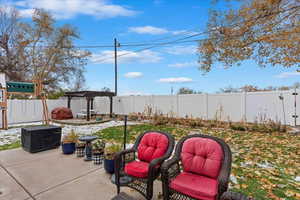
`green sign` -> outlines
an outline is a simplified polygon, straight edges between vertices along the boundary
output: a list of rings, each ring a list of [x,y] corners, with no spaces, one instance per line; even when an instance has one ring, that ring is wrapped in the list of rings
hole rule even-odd
[[[7,92],[13,92],[30,93],[34,93],[35,85],[33,83],[23,82],[7,82],[6,84],[7,88]]]

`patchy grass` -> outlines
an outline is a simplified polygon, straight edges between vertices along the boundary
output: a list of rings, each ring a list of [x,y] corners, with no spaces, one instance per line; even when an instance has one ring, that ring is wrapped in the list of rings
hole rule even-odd
[[[185,128],[177,128],[169,126],[156,126],[148,124],[140,124],[142,125],[138,125],[128,126],[127,131],[127,142],[130,143],[134,143],[135,140],[140,133],[153,130],[171,133],[178,138],[175,139],[177,139],[187,134],[188,134],[189,130]],[[116,127],[112,127],[104,129],[96,133],[96,135],[105,140],[109,142],[111,141],[114,142],[118,142],[122,143],[123,142],[123,138],[124,130],[123,126],[118,126]]]
[[[0,151],[5,150],[7,150],[21,147],[21,142],[19,141],[17,141],[10,144],[2,145],[0,147]]]
[[[148,124],[129,126],[127,140],[133,143],[138,135],[145,131],[154,130],[165,131],[173,134],[177,140],[191,131],[197,131],[224,139],[230,146],[233,154],[232,173],[232,178],[230,184],[231,190],[243,193],[260,200],[277,199],[293,200],[300,199],[300,182],[295,179],[300,176],[300,136],[295,136],[284,133],[267,133],[255,132],[239,131],[228,129],[221,129],[203,128],[199,129],[183,128],[172,126],[156,126]],[[97,135],[108,141],[123,142],[123,127],[111,127],[98,132]]]

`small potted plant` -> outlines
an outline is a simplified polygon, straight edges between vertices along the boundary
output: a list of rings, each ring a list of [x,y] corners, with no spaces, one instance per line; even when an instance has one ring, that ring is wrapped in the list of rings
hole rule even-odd
[[[105,142],[101,139],[98,139],[92,143],[92,152],[93,156],[94,164],[102,164],[104,153],[105,146]]]
[[[112,145],[108,145],[105,149],[104,154],[104,167],[106,172],[112,174],[114,173],[114,158],[116,153],[120,151],[121,151],[122,148],[120,144],[110,144]]]
[[[75,145],[78,140],[78,136],[79,137],[77,133],[76,134],[74,130],[71,130],[71,132],[64,136],[62,142],[62,148],[63,154],[73,154],[75,150]]]

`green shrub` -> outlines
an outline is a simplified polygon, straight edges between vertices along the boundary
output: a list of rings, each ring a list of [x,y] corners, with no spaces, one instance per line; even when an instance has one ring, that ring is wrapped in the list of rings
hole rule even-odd
[[[231,124],[230,127],[232,130],[241,131],[246,131],[247,129],[247,128],[240,124]]]

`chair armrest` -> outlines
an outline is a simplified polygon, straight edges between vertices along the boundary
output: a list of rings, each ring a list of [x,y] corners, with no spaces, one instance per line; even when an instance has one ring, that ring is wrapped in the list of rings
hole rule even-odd
[[[155,168],[160,167],[158,168],[162,167],[160,166],[166,158],[162,157],[155,159],[150,162],[149,167],[150,168]]]
[[[250,198],[243,194],[235,192],[228,191],[224,193],[222,194],[224,195],[222,195],[220,200],[255,200],[252,198]]]
[[[169,199],[170,195],[170,191],[169,186],[171,179],[172,179],[178,175],[180,174],[180,167],[179,163],[180,159],[175,156],[172,159],[168,160],[162,164],[161,171],[161,178],[163,190],[163,193],[164,199]]]
[[[180,172],[180,167],[179,163],[180,159],[176,157],[173,157],[173,158],[164,162],[161,168],[162,180],[168,182],[169,182],[169,180],[177,176]]]
[[[149,163],[148,172],[148,177],[156,178],[159,174],[162,163],[169,157],[165,156],[162,156],[164,157],[157,158],[153,160]]]
[[[115,162],[122,161],[122,159],[125,155],[126,157],[126,154],[134,153],[137,151],[135,149],[131,148],[132,149],[127,149],[119,152],[117,153],[116,154],[114,158]]]

